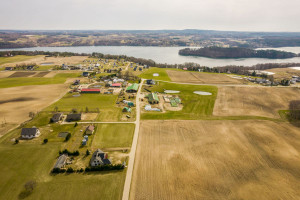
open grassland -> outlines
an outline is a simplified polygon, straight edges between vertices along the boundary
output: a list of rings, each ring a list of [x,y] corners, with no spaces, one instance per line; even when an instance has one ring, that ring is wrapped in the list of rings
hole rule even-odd
[[[264,71],[267,71],[275,73],[273,76],[275,79],[291,79],[293,75],[294,76],[300,76],[300,70],[298,70],[290,68],[275,68],[266,70]]]
[[[20,86],[35,85],[44,85],[57,84],[61,84],[65,83],[68,78],[74,78],[79,77],[79,74],[75,73],[60,73],[51,78],[41,77],[23,77],[5,78],[1,78],[0,81],[0,88],[7,88]]]
[[[40,55],[36,56],[32,56],[18,55],[19,56],[7,57],[0,57],[0,65],[11,66],[12,63],[21,63],[27,61],[30,63],[31,63],[30,60],[34,60],[41,59],[45,56]]]
[[[87,56],[81,56],[61,57],[46,57],[42,55],[38,55],[40,56],[17,56],[6,58],[7,57],[0,58],[0,65],[6,64],[4,65],[7,66],[14,66],[17,64],[22,64],[37,63],[35,64],[40,65],[43,63],[50,63],[54,65],[71,64],[76,64],[80,63],[84,60],[88,58]]]
[[[131,189],[130,199],[209,199],[213,200],[244,199],[252,200],[263,199],[286,199],[295,200],[300,198],[300,133],[299,129],[287,123],[277,123],[269,121],[247,120],[245,121],[143,121],[141,125],[135,167]]]
[[[259,116],[275,118],[279,118],[278,110],[287,110],[289,107],[289,102],[293,100],[300,100],[300,91],[298,88],[284,87],[245,87],[229,87],[225,86],[223,87],[219,87],[218,94],[214,109],[213,115],[218,116],[238,116],[242,115],[251,116]]]
[[[171,80],[168,75],[166,71],[166,68],[160,68],[152,67],[150,68],[139,75],[139,77],[146,79],[150,79],[166,81],[171,81]],[[157,73],[160,75],[156,77],[152,75],[155,73]]]
[[[0,120],[1,124],[6,122],[8,124],[0,126],[0,132],[1,130],[0,136],[7,131],[7,126],[10,126],[10,124],[19,124],[29,119],[29,112],[37,112],[48,106],[55,101],[65,94],[67,90],[67,86],[63,84],[55,84],[51,85],[45,85],[25,86],[9,88],[4,88],[0,89]]]
[[[171,80],[175,82],[191,83],[200,84],[243,84],[245,80],[235,79],[230,77],[225,74],[212,73],[200,72],[189,72],[173,70],[168,70],[166,71]]]
[[[12,145],[0,145],[0,164],[1,170],[0,174],[1,178],[0,183],[0,199],[20,199],[19,195],[24,189],[24,184],[28,181],[33,180],[37,181],[37,186],[31,195],[25,199],[49,199],[53,200],[58,199],[114,199],[121,199],[123,187],[126,171],[80,174],[70,174],[52,175],[49,173],[57,159],[59,148],[59,144],[48,144],[44,145],[40,144],[24,144]]]
[[[73,94],[68,93],[61,99],[47,108],[46,110],[48,111],[52,111],[57,107],[59,111],[68,112],[69,112],[73,109],[77,109],[77,111],[81,111],[86,112],[87,107],[89,112],[97,112],[98,108],[100,112],[97,117],[97,121],[120,121],[122,116],[122,108],[116,107],[115,106],[116,101],[118,96],[114,95],[94,94],[82,94],[78,97],[73,97]]]
[[[123,147],[131,147],[132,140],[134,132],[135,125],[133,124],[98,124],[97,126],[97,130],[94,137],[93,141],[92,148],[111,148],[116,147],[114,148]]]
[[[181,111],[166,111],[165,113],[155,112],[146,112],[141,115],[142,119],[197,119],[206,116],[211,116],[213,111],[215,101],[217,94],[217,87],[211,86],[203,86],[180,84],[169,83],[163,82],[159,82],[159,84],[152,87],[150,91],[163,93],[164,89],[169,90],[176,90],[180,91],[179,96],[182,100],[183,108]],[[192,93],[195,91],[200,91],[209,92],[213,94],[209,96],[203,96]]]

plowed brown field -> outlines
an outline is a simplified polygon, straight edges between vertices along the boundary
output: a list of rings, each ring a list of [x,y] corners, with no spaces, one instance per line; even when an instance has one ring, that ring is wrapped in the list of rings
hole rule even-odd
[[[289,107],[289,102],[293,100],[300,100],[300,89],[296,88],[286,87],[288,88],[280,87],[281,88],[275,87],[230,87],[226,86],[218,88],[218,94],[213,113],[213,115],[220,116],[246,116],[244,115],[271,117],[279,117],[278,110],[287,110]]]
[[[240,199],[255,200],[262,199],[266,200],[283,199],[295,200],[300,198],[300,129],[294,127],[287,123],[277,123],[269,121],[252,121],[142,121],[141,126],[136,159],[131,190],[130,199],[170,199],[183,200],[190,199],[217,200]]]

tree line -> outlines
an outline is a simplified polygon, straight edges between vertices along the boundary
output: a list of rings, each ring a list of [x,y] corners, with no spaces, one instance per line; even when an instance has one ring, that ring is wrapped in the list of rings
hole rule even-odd
[[[179,55],[188,56],[198,56],[212,58],[261,58],[278,59],[291,58],[300,56],[296,54],[291,52],[272,50],[258,50],[246,48],[236,47],[231,47],[227,48],[212,46],[214,47],[194,48],[187,48],[179,50]]]

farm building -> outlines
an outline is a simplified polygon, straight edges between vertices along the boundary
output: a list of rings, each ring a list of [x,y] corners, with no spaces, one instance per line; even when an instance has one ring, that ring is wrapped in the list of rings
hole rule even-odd
[[[39,137],[40,136],[40,132],[38,128],[22,128],[21,135],[22,138],[26,139],[30,139],[35,137]]]
[[[90,161],[90,165],[93,167],[101,165],[106,165],[111,164],[111,162],[107,157],[109,156],[101,150],[99,149],[97,149],[93,154],[91,159]]]
[[[110,85],[112,86],[110,87],[121,87],[122,85],[122,83],[114,83]]]
[[[95,128],[93,125],[90,125],[86,128],[85,133],[88,135],[92,135],[94,131],[94,127]]]
[[[54,167],[55,168],[61,169],[61,168],[65,167],[68,157],[66,154],[63,154],[58,157],[60,158],[58,158],[56,163]]]
[[[66,121],[70,122],[71,121],[77,121],[81,120],[81,113],[71,113],[73,114],[68,114],[66,120]]]
[[[147,79],[149,80],[146,80],[146,84],[151,85],[155,85],[155,80],[151,79]]]
[[[63,113],[56,113],[52,116],[51,121],[52,122],[57,122],[61,120],[62,120],[63,116]]]
[[[82,140],[82,144],[84,147],[87,143],[87,140],[85,139]]]
[[[133,84],[128,87],[127,86],[126,92],[130,93],[134,93],[138,91],[139,85],[135,83]]]
[[[96,89],[84,88],[86,89],[82,89],[81,92],[82,93],[100,93],[100,89]]]
[[[155,104],[159,103],[159,99],[157,93],[150,93],[148,96],[148,100],[150,104]]]

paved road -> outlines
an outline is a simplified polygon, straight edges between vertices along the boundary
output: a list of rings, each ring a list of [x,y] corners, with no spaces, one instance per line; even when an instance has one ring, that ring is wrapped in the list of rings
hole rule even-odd
[[[136,152],[138,140],[139,131],[140,127],[140,100],[139,100],[141,97],[141,90],[144,80],[145,79],[142,79],[136,98],[136,125],[133,140],[131,150],[129,156],[129,160],[127,168],[127,172],[125,182],[123,191],[123,195],[122,200],[127,200],[129,199],[130,189],[133,171],[135,159]]]

